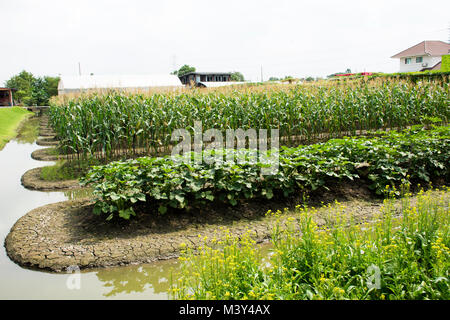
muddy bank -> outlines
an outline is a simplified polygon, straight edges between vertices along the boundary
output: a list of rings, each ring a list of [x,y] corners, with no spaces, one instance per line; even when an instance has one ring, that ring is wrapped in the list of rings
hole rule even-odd
[[[39,136],[46,137],[54,137],[55,135],[55,133],[51,130],[42,130],[42,128],[39,132]]]
[[[39,161],[55,161],[65,159],[67,158],[67,156],[58,154],[58,150],[55,148],[51,147],[49,148],[45,148],[36,150],[31,153],[31,158],[32,158]]]
[[[70,189],[80,188],[78,180],[49,181],[41,179],[41,172],[42,168],[39,167],[29,170],[22,175],[21,180],[22,185],[27,189],[43,191],[58,191]]]
[[[41,138],[36,141],[36,144],[42,146],[56,146],[60,143],[59,142],[57,139],[56,141],[54,136],[50,136],[50,137]]]
[[[92,214],[93,202],[89,199],[68,201],[47,205],[33,210],[18,220],[6,238],[5,245],[9,257],[22,266],[42,268],[57,272],[64,271],[69,265],[76,265],[82,268],[92,268],[144,263],[177,257],[182,243],[194,249],[203,244],[203,237],[213,238],[221,227],[229,228],[232,234],[238,236],[251,229],[255,232],[255,241],[260,242],[269,240],[275,217],[265,217],[267,210],[281,209],[289,205],[281,202],[248,203],[235,207],[230,206],[197,209],[190,212],[180,211],[169,213],[163,216],[142,213],[130,221],[122,221],[106,222],[103,216],[96,216]],[[371,220],[381,207],[383,202],[374,199],[370,201],[353,198],[345,202],[348,212],[353,215],[356,222]],[[316,218],[319,225],[326,224],[320,213]],[[298,213],[285,213],[285,217],[297,217]],[[324,195],[321,199],[336,198],[331,195]],[[323,215],[328,210],[323,209]]]

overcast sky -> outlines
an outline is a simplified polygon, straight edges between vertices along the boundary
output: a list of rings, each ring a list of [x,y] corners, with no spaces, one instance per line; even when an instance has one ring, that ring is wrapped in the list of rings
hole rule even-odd
[[[323,76],[350,68],[354,72],[371,71],[394,72],[398,70],[398,61],[389,57],[424,40],[437,40],[448,41],[450,21],[450,0],[409,1],[383,0],[313,0],[308,1],[222,0],[193,1],[93,0],[0,0],[0,25],[2,32],[0,56],[0,86],[7,79],[25,69],[38,76],[77,75],[80,61],[82,74],[139,74],[168,73],[186,63],[204,71],[240,71],[249,80],[260,80],[262,66],[264,79],[273,76]]]

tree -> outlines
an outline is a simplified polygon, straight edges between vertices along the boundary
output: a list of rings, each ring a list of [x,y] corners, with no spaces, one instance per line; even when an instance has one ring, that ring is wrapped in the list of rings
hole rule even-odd
[[[241,82],[245,81],[243,74],[239,72],[235,72],[231,73],[231,81],[234,81]]]
[[[270,76],[269,81],[279,81],[280,79],[276,77],[271,77]]]
[[[21,103],[28,105],[33,105],[32,91],[34,80],[34,78],[32,74],[24,70],[19,74],[14,76],[5,83],[6,87],[18,89],[14,94],[14,99]]]
[[[45,84],[46,86],[45,80],[42,78],[34,78],[34,82],[33,80],[31,95],[32,99],[34,105],[45,105],[48,103],[49,97],[48,93],[46,91]]]
[[[24,70],[19,74],[14,76],[5,83],[6,87],[14,88],[18,90],[14,93],[14,99],[21,104],[28,105],[47,105],[49,101],[49,98],[58,94],[57,89],[59,81],[59,77],[52,77],[48,76],[42,77],[34,77],[33,74]]]
[[[49,97],[55,96],[58,95],[58,86],[60,78],[58,77],[45,76],[44,78],[45,86],[45,90],[47,93]]]
[[[309,82],[314,81],[314,78],[310,76],[306,78],[305,81]]]
[[[179,77],[189,73],[197,71],[196,70],[196,68],[188,65],[184,65],[177,71],[176,69],[173,73],[172,71],[172,74],[176,75],[180,76]]]

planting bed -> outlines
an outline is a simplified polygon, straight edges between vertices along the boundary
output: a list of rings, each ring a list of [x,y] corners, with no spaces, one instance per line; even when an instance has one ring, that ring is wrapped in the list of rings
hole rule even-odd
[[[229,228],[231,233],[236,236],[242,235],[249,230],[255,231],[254,238],[258,243],[268,240],[274,220],[272,216],[264,216],[268,210],[282,210],[288,205],[292,208],[301,201],[301,196],[291,200],[290,204],[273,201],[247,202],[238,207],[210,205],[192,212],[179,211],[160,216],[145,214],[139,215],[135,220],[112,223],[92,214],[93,203],[91,199],[60,202],[44,206],[33,210],[17,221],[6,238],[5,245],[8,254],[11,259],[23,266],[42,268],[58,272],[64,271],[69,265],[77,265],[83,268],[90,268],[142,263],[177,257],[183,243],[194,249],[205,243],[205,238],[212,239],[220,228]],[[346,184],[317,194],[310,200],[316,204],[331,202],[337,198],[344,202],[356,222],[369,221],[382,205],[382,201],[371,198],[371,194],[366,188],[353,184]],[[324,225],[325,221],[319,214],[317,218],[318,225]],[[286,211],[284,217],[296,217],[293,213]],[[326,214],[328,208],[323,208],[322,213]]]

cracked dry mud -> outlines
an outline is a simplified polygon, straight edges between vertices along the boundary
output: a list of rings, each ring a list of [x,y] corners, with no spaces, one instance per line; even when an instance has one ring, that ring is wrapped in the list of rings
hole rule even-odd
[[[42,138],[41,138],[36,141],[36,144],[40,146],[56,146],[60,143],[59,142],[58,140],[55,140],[55,136],[47,136]]]
[[[236,207],[222,206],[210,206],[188,212],[180,211],[168,213],[162,216],[142,213],[130,221],[105,221],[103,216],[96,216],[92,214],[93,203],[92,199],[82,199],[51,204],[33,210],[18,220],[6,238],[5,245],[8,256],[17,263],[23,266],[40,268],[58,272],[64,271],[68,266],[75,265],[81,268],[92,268],[144,263],[177,257],[182,243],[193,249],[203,245],[205,235],[210,239],[216,236],[220,227],[228,228],[233,236],[239,236],[250,230],[255,232],[254,238],[258,243],[269,240],[274,221],[273,217],[265,216],[267,210],[283,209],[287,202],[277,203],[267,201],[259,203],[244,203]],[[346,202],[349,213],[353,215],[356,222],[371,220],[378,213],[382,203],[378,202],[352,199]],[[317,221],[319,225],[326,224],[320,213]],[[296,213],[286,213],[285,217],[296,217]],[[326,195],[320,199],[327,199]]]
[[[27,171],[22,175],[21,180],[22,185],[27,189],[43,191],[56,191],[67,190],[71,189],[80,188],[79,182],[77,179],[73,180],[53,181],[48,181],[41,179],[41,173],[42,167],[37,167],[39,168],[34,168]]]
[[[22,266],[45,269],[56,272],[63,272],[68,266],[76,265],[81,268],[92,268],[144,263],[177,257],[182,243],[193,249],[204,244],[204,237],[213,238],[221,227],[229,228],[232,235],[238,236],[250,230],[255,232],[254,237],[257,242],[267,241],[270,237],[274,221],[274,217],[266,217],[265,214],[269,209],[273,211],[287,207],[291,208],[301,201],[300,196],[296,199],[274,201],[246,202],[234,207],[222,205],[211,205],[189,211],[173,211],[161,216],[150,212],[140,213],[131,221],[105,221],[104,216],[97,216],[92,213],[93,199],[85,199],[59,202],[34,209],[17,221],[6,238],[4,244],[8,255],[11,259]],[[345,201],[346,211],[353,216],[355,222],[371,221],[383,205],[381,201],[373,199],[366,187],[356,184],[342,184],[334,187],[329,191],[315,193],[311,203],[331,202],[337,199]],[[40,177],[40,168],[35,168],[25,173],[22,179],[31,189],[37,178],[42,191],[42,181]],[[47,160],[47,156],[51,156],[52,150],[41,149],[34,152],[32,157]],[[67,189],[67,181],[49,182],[48,190]],[[325,207],[317,217],[318,225],[325,225],[327,210]],[[288,212],[283,217],[298,217],[298,213]],[[78,185],[77,181],[71,181],[69,185]]]
[[[35,160],[42,161],[55,161],[65,159],[67,158],[67,156],[58,154],[58,151],[54,148],[49,147],[51,148],[46,148],[38,149],[32,152],[31,154],[31,158]]]

